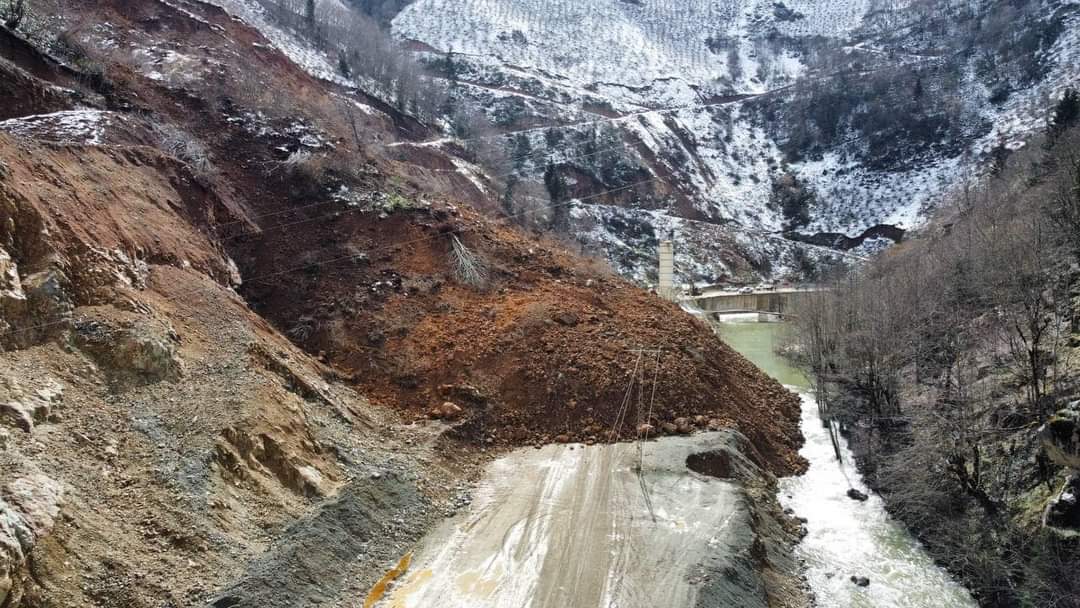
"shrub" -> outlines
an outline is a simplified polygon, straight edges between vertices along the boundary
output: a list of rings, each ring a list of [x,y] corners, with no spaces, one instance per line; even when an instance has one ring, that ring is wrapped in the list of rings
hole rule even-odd
[[[187,164],[195,176],[201,179],[206,179],[212,176],[215,171],[209,150],[191,134],[173,125],[165,124],[158,124],[155,129],[160,149]]]

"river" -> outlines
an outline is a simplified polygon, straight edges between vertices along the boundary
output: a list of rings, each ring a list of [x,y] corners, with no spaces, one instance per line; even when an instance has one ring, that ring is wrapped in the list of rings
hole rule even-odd
[[[934,563],[920,545],[901,524],[888,516],[881,499],[866,487],[855,467],[846,440],[841,440],[842,463],[837,461],[828,433],[822,424],[807,379],[775,352],[775,345],[785,328],[783,323],[761,323],[754,320],[719,323],[719,332],[726,342],[756,364],[764,371],[800,394],[802,398],[802,428],[806,442],[800,453],[811,463],[806,475],[781,479],[779,494],[781,504],[807,520],[808,534],[798,547],[798,555],[807,563],[807,578],[822,608],[956,608],[977,606],[968,591]],[[868,501],[860,502],[850,499],[846,492],[853,487],[871,496]],[[860,588],[850,580],[851,576],[868,577],[871,585]]]

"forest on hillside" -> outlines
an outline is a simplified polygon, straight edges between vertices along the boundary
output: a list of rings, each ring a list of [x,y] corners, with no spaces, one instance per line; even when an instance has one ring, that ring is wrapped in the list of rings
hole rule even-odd
[[[1049,458],[1037,430],[1076,397],[1080,384],[1080,167],[1080,96],[1070,89],[1054,108],[1045,133],[1020,150],[1000,153],[989,176],[961,186],[920,233],[852,273],[833,278],[830,288],[798,312],[797,348],[817,384],[820,406],[831,420],[834,433],[849,434],[863,472],[884,497],[891,511],[913,529],[938,560],[962,577],[987,606],[1076,606],[1080,591],[1075,504],[1072,471]]]

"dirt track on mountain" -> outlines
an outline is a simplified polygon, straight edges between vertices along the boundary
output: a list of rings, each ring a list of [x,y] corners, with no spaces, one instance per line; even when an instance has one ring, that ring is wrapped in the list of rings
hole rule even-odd
[[[768,601],[758,569],[763,556],[755,553],[755,518],[735,477],[760,475],[738,453],[732,433],[710,433],[687,438],[667,438],[643,445],[643,476],[637,474],[638,453],[636,445],[584,446],[549,446],[541,450],[520,450],[490,464],[469,511],[447,522],[426,539],[391,594],[379,606],[390,608],[496,608],[509,606],[539,608],[614,608],[729,606],[766,608]],[[708,455],[729,465],[713,471],[729,479],[719,479],[687,470],[687,459]]]

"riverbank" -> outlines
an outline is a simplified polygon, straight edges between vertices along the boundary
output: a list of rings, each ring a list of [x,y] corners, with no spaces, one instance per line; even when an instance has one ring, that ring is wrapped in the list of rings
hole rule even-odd
[[[969,607],[975,605],[969,593],[933,562],[931,557],[903,526],[886,512],[884,502],[867,486],[854,466],[854,457],[843,437],[840,442],[841,461],[837,461],[834,446],[818,414],[818,409],[805,376],[775,352],[786,326],[780,323],[751,322],[719,323],[718,331],[729,344],[766,372],[800,393],[802,401],[802,427],[805,443],[800,453],[811,464],[804,475],[780,479],[780,500],[786,510],[806,520],[806,534],[795,553],[805,565],[805,573],[818,605],[824,608],[951,607]],[[853,500],[847,493],[851,488],[868,497],[863,501]],[[854,581],[868,579],[869,584],[863,587]]]

